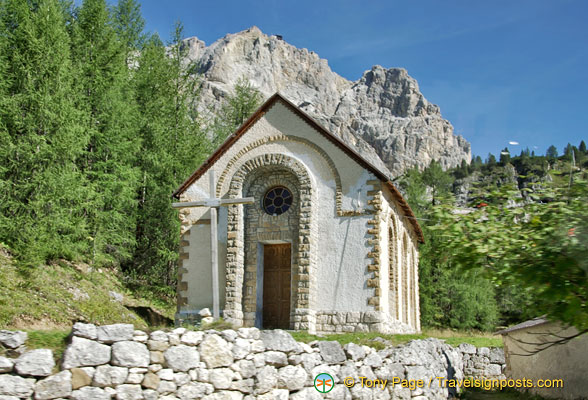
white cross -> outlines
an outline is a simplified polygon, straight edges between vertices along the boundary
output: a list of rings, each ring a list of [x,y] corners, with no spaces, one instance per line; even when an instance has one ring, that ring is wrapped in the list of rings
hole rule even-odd
[[[213,316],[216,320],[220,317],[219,302],[219,288],[218,265],[218,253],[217,230],[217,207],[240,204],[251,204],[255,202],[253,197],[230,199],[224,199],[216,198],[215,181],[215,177],[214,170],[210,168],[209,173],[210,198],[201,201],[172,203],[172,208],[201,207],[210,207],[211,216],[211,220],[210,224],[211,228],[212,277],[213,293]]]

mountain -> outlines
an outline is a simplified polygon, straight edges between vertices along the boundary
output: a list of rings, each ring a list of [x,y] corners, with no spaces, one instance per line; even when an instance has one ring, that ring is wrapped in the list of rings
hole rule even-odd
[[[256,26],[235,34],[229,34],[208,46],[202,41],[196,38],[185,39],[183,43],[187,47],[189,59],[197,63],[202,76],[200,108],[203,112],[218,108],[240,78],[245,77],[267,98],[277,91],[296,104],[331,132],[339,136],[374,164],[395,177],[412,166],[425,167],[435,158],[445,168],[457,166],[464,159],[469,162],[471,158],[470,144],[462,137],[454,135],[451,123],[442,118],[439,107],[428,102],[419,90],[416,80],[409,76],[405,69],[374,66],[355,82],[349,81],[331,70],[327,61],[311,51],[297,48],[285,42],[280,36],[263,34]]]

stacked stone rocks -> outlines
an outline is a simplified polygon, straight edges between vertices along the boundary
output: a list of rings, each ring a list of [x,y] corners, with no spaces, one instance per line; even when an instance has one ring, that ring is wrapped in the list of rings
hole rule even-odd
[[[498,372],[485,365],[497,365],[499,350],[472,348],[466,345],[454,348],[437,339],[416,340],[404,345],[379,351],[352,343],[342,346],[337,342],[319,341],[308,344],[298,343],[285,330],[261,331],[255,328],[218,331],[194,331],[178,328],[170,332],[156,331],[149,334],[138,330],[127,324],[100,326],[76,322],[72,331],[71,341],[64,353],[60,372],[56,372],[52,352],[48,350],[25,350],[26,333],[0,331],[0,341],[8,350],[4,353],[9,357],[0,357],[0,400],[35,399],[43,400],[60,399],[87,400],[117,399],[121,400],[180,399],[232,400],[271,399],[403,399],[407,400],[444,399],[455,393],[449,388],[441,387],[437,378],[462,379],[464,374],[464,353],[475,374]],[[329,373],[335,380],[334,389],[325,395],[314,390],[314,378],[321,373]],[[428,386],[414,390],[391,384],[393,377],[426,381]],[[359,378],[390,380],[385,389],[361,387]],[[342,384],[345,377],[352,377],[356,384],[351,389]]]
[[[462,357],[464,365],[464,375],[471,377],[491,377],[499,379],[505,379],[504,371],[505,365],[505,360],[504,351],[499,348],[493,348],[483,347],[477,348],[470,344],[462,344],[458,346],[458,351],[462,352]]]

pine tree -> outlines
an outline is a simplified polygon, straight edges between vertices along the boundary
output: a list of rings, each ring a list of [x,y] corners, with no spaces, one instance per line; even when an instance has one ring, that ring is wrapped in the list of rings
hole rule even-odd
[[[75,107],[76,94],[73,88],[73,73],[70,61],[69,38],[66,31],[62,5],[56,0],[42,0],[32,3],[15,0],[6,0],[0,7],[2,31],[0,35],[0,43],[3,60],[0,90],[0,200],[0,239],[14,249],[20,258],[27,263],[35,263],[58,257],[75,258],[86,251],[88,231],[85,221],[84,207],[88,199],[84,178],[76,164],[87,144],[88,138],[83,126],[84,116]]]
[[[441,165],[436,160],[432,160],[427,168],[423,172],[422,178],[424,184],[432,189],[432,203],[433,205],[437,204],[440,197],[449,193],[450,192],[453,181],[452,177],[442,169]]]
[[[501,166],[506,166],[510,161],[510,153],[508,148],[506,147],[501,151],[499,161]]]
[[[488,157],[486,160],[486,165],[489,167],[493,167],[497,164],[495,156],[493,154],[489,153]]]
[[[581,153],[587,154],[587,149],[586,144],[583,139],[580,143],[578,148]]]
[[[134,102],[129,69],[126,58],[126,48],[118,41],[105,0],[85,0],[77,13],[77,18],[73,27],[73,56],[77,63],[78,75],[77,87],[80,94],[79,107],[87,114],[86,129],[90,137],[85,156],[78,164],[91,184],[92,198],[87,208],[88,220],[91,228],[92,252],[91,260],[95,262],[117,264],[131,257],[135,244],[134,234],[138,170],[135,166],[139,143],[137,132],[137,114]]]
[[[145,22],[141,15],[140,4],[133,0],[119,0],[117,5],[113,8],[113,23],[114,29],[122,45],[125,46],[129,53],[141,49],[145,41],[145,35],[143,32],[145,26]]]
[[[209,153],[210,147],[205,135],[199,129],[198,117],[194,114],[192,100],[197,82],[185,67],[185,53],[181,45],[182,28],[178,23],[171,46],[171,59],[167,55],[166,49],[157,35],[149,38],[141,53],[135,81],[140,115],[140,135],[144,138],[139,160],[142,171],[141,183],[138,192],[139,211],[136,232],[137,248],[132,264],[127,265],[127,270],[136,285],[148,283],[151,287],[171,296],[174,292],[179,241],[179,222],[176,211],[171,208],[171,194],[188,175],[193,172]]]
[[[261,105],[262,97],[261,93],[254,87],[248,79],[240,77],[234,87],[234,94],[229,96],[223,105],[214,122],[212,129],[214,137],[214,146],[217,147],[221,145],[225,139],[247,120],[252,113]]]
[[[429,227],[435,224],[436,217],[432,211],[433,201],[439,203],[439,200],[428,196],[428,188],[440,195],[450,195],[451,176],[440,168],[439,163],[433,162],[422,174],[416,169],[408,170],[398,183],[412,209],[419,219],[427,240],[419,248],[419,280],[421,319],[424,326],[463,329],[492,329],[498,318],[498,314],[493,285],[485,278],[480,279],[478,271],[465,274],[458,270],[445,250],[437,233]],[[449,198],[450,203],[454,199]]]
[[[551,160],[555,160],[558,156],[558,152],[556,147],[554,145],[550,145],[546,152],[546,157]]]
[[[483,165],[483,161],[480,156],[475,156],[473,159],[471,164],[470,165],[471,170],[474,171],[479,171]]]

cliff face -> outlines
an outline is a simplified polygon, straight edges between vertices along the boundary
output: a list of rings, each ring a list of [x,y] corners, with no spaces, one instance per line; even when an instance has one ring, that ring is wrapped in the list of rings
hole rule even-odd
[[[338,75],[329,68],[327,61],[311,51],[296,48],[275,36],[266,36],[256,26],[240,33],[230,34],[208,46],[196,38],[185,39],[184,45],[188,46],[189,58],[199,64],[203,79],[200,106],[202,111],[219,107],[223,97],[230,93],[239,78],[246,77],[266,98],[277,91],[296,104],[334,134],[338,135],[370,161],[393,177],[413,166],[424,167],[434,158],[446,168],[456,166],[464,159],[469,162],[471,157],[470,145],[463,137],[454,135],[452,125],[442,117],[438,107],[428,102],[420,92],[417,83],[404,69],[375,66],[354,83]]]

